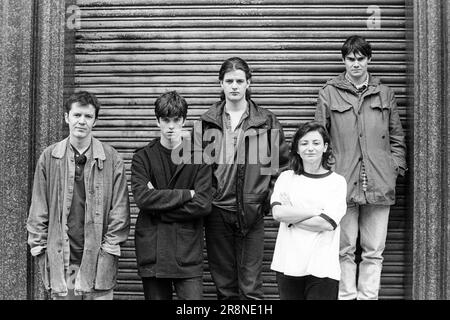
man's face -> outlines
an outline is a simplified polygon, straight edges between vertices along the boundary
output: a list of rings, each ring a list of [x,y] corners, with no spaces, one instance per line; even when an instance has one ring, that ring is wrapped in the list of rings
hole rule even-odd
[[[246,91],[250,84],[250,80],[247,80],[246,77],[245,72],[241,70],[235,70],[225,73],[224,78],[221,82],[221,86],[224,92],[225,96],[228,101],[237,102],[243,99],[245,99]]]
[[[80,105],[77,101],[71,105],[70,113],[65,113],[65,122],[69,125],[70,135],[73,139],[74,138],[81,140],[88,138],[91,136],[92,129],[95,125],[96,121],[95,116],[95,108],[92,104],[86,105]]]
[[[369,62],[370,64],[371,59],[369,59],[365,56],[364,56],[359,53],[351,53],[345,57],[344,62],[346,67],[346,71],[349,76],[353,79],[364,79],[366,76],[368,71],[367,70]]]
[[[158,120],[157,124],[161,131],[161,138],[164,139],[171,144],[178,143],[181,139],[181,135],[183,126],[185,121],[182,117],[162,117]]]

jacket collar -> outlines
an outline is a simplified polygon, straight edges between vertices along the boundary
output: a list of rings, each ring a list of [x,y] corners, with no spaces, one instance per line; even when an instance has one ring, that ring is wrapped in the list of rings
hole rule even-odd
[[[185,166],[186,165],[183,161],[183,163],[177,164],[176,169],[169,181],[168,183],[168,187],[174,187],[176,180],[178,175]],[[157,143],[160,142],[161,137],[156,137],[147,144],[146,148],[152,149],[152,148],[156,147]],[[156,178],[160,180],[160,181],[164,181],[164,180],[161,169],[154,173],[156,174],[155,175],[160,177]]]
[[[222,115],[224,111],[225,101],[221,101],[216,103],[200,117],[203,121],[211,123],[223,129],[222,119]],[[249,115],[247,119],[247,124],[244,124],[244,129],[252,127],[257,127],[266,122],[267,118],[259,109],[255,102],[249,98],[248,102],[249,110]]]
[[[151,147],[155,146],[156,143],[160,141],[160,137],[159,137],[152,139],[148,144],[148,145],[146,146]]]
[[[106,160],[106,158],[103,146],[101,142],[97,139],[93,137],[92,138],[92,143],[91,141],[93,159],[94,158],[95,159],[101,160],[99,162],[99,167],[103,167],[102,166],[101,162]],[[55,147],[52,152],[52,156],[59,159],[63,158],[65,155],[69,141],[69,137],[68,137],[63,140],[57,143]]]
[[[354,93],[358,92],[356,90],[351,83],[347,80],[345,76],[345,72],[344,72],[339,75],[331,80],[327,81],[327,85],[331,85],[340,89],[346,90]],[[364,95],[367,95],[379,92],[380,79],[376,77],[372,76],[369,72],[368,87],[368,88]]]

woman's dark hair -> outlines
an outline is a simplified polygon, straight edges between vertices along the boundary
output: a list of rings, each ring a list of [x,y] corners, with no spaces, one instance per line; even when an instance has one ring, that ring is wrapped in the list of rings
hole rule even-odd
[[[327,150],[323,153],[322,158],[321,165],[327,170],[331,169],[331,165],[334,163],[333,158],[331,143],[329,134],[325,127],[320,123],[315,121],[311,121],[303,124],[299,126],[292,140],[290,152],[289,156],[290,158],[290,168],[296,173],[294,174],[300,175],[304,173],[303,161],[298,153],[298,146],[300,139],[306,135],[307,133],[317,131],[323,137],[324,144],[328,144]]]
[[[97,119],[101,105],[100,103],[94,94],[86,91],[79,91],[81,92],[74,93],[70,96],[69,96],[65,102],[65,110],[68,114],[72,108],[72,104],[77,103],[82,106],[86,106],[91,105],[95,108],[95,119]]]
[[[185,120],[187,116],[188,103],[186,101],[182,96],[175,91],[169,91],[159,96],[155,102],[155,114],[158,122],[160,118],[169,117],[169,118],[174,117],[179,117]]]
[[[356,54],[358,53],[368,58],[369,60],[372,56],[372,48],[370,44],[364,38],[360,36],[355,35],[348,38],[347,38],[343,45],[341,49],[342,58],[345,59],[347,55],[351,54],[352,53]]]
[[[251,70],[246,61],[241,58],[237,57],[233,57],[224,61],[219,71],[219,81],[223,81],[225,74],[231,71],[240,70],[241,70],[245,73],[246,79],[246,80],[250,80],[252,76]],[[250,88],[247,88],[246,93],[246,98],[248,101],[251,97],[251,95]],[[222,90],[220,99],[223,101],[225,98],[224,92]]]

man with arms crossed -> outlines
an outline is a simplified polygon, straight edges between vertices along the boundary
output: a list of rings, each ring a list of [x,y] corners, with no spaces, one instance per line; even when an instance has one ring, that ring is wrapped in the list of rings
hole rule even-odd
[[[175,90],[161,95],[155,102],[155,113],[160,131],[160,137],[151,141],[148,145],[136,151],[133,157],[131,171],[131,185],[134,198],[140,210],[136,224],[135,244],[139,275],[142,279],[145,299],[150,300],[172,300],[173,286],[179,299],[194,300],[202,299],[203,291],[203,217],[211,212],[211,167],[200,162],[195,164],[191,150],[187,144],[191,141],[182,135],[182,129],[187,116],[188,103]],[[180,153],[190,153],[184,154],[180,157]]]

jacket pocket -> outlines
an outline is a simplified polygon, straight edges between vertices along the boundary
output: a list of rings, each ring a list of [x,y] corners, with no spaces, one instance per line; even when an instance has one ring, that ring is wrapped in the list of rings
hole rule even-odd
[[[116,283],[118,267],[118,256],[110,254],[104,250],[100,249],[97,264],[95,283],[94,288],[97,290],[109,290],[115,287]]]
[[[383,119],[385,118],[387,119],[390,113],[390,105],[386,103],[383,103],[382,99],[378,97],[374,97],[369,103],[369,104],[371,108],[374,112],[378,112],[382,114]]]
[[[396,178],[397,177],[399,173],[399,166],[397,162],[393,156],[392,153],[390,156],[392,168],[393,168]]]
[[[373,109],[383,110],[389,110],[390,108],[390,107],[389,103],[383,102],[383,98],[378,95],[373,95],[375,96],[372,96],[370,101],[368,101],[370,106]]]
[[[333,111],[343,113],[348,111],[352,109],[352,105],[350,104],[334,104],[330,106],[330,110]]]
[[[243,204],[244,214],[244,219],[245,227],[250,228],[264,216],[263,209],[264,203],[268,194],[266,193],[262,194],[244,194]]]
[[[41,277],[43,283],[46,290],[50,290],[50,282],[49,273],[50,271],[48,265],[48,258],[47,253],[45,250],[44,252],[37,256],[36,255],[36,259]]]
[[[151,227],[149,228],[140,228],[135,230],[135,242],[137,262],[138,266],[143,266],[156,263],[156,253],[157,231],[157,227]]]
[[[203,235],[202,229],[197,230],[195,229],[188,229],[179,227],[177,231],[176,246],[176,257],[177,263],[181,266],[200,265],[203,261],[203,247],[202,243]]]

